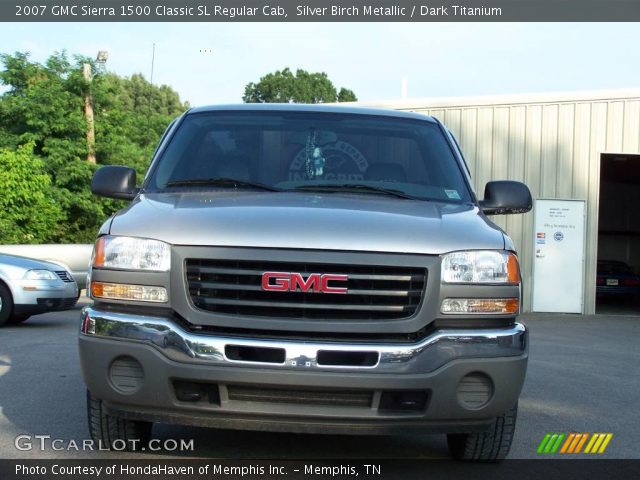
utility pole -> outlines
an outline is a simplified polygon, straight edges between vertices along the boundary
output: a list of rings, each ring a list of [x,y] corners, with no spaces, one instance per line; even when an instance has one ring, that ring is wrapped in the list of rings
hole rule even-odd
[[[148,104],[149,112],[147,116],[148,118],[148,128],[150,131],[151,125],[151,113],[152,107],[153,85],[154,68],[155,60],[155,43],[153,43],[152,52],[151,68],[150,79],[149,91],[148,100]]]
[[[87,83],[87,90],[85,94],[84,105],[85,114],[87,126],[86,138],[87,140],[87,163],[96,164],[95,126],[93,104],[92,90],[91,85],[94,75],[92,72],[92,66],[88,63],[83,63],[83,75]],[[96,62],[98,73],[104,73],[105,69],[105,65],[108,58],[108,51],[99,51],[96,58]]]
[[[83,74],[85,79],[88,83],[88,87],[85,94],[84,105],[87,128],[86,136],[87,140],[87,146],[88,152],[86,161],[94,165],[96,163],[95,140],[95,127],[93,107],[93,101],[90,84],[92,80],[91,65],[86,62],[83,66]]]

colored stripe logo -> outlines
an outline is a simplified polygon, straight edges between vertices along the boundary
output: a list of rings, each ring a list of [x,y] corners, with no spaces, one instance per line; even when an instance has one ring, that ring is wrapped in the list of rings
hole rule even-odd
[[[543,438],[537,449],[537,454],[577,454],[581,453],[590,454],[600,454],[604,453],[614,434],[610,433],[547,433]]]

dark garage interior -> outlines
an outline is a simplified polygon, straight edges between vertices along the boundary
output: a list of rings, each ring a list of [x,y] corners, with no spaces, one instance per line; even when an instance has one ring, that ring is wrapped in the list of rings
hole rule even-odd
[[[616,154],[602,154],[601,159],[598,236],[598,259],[596,285],[596,313],[637,314],[640,310],[640,155]]]

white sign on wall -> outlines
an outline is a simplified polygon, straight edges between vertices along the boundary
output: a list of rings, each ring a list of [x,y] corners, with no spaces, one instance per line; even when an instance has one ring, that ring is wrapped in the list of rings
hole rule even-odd
[[[585,200],[548,200],[536,200],[534,212],[534,251],[532,311],[540,312],[583,313],[584,291],[583,285],[585,256]]]

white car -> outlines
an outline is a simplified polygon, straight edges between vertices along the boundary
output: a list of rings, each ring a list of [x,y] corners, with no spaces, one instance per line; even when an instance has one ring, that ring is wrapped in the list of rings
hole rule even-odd
[[[31,316],[49,311],[70,309],[74,307],[78,298],[78,286],[72,275],[64,268],[58,264],[12,255],[0,254],[0,326],[8,322],[13,323],[23,322]]]

